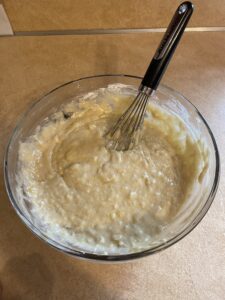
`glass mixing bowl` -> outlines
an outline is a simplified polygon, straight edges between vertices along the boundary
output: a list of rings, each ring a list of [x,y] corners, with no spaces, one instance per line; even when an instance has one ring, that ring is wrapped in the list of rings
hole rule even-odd
[[[138,87],[141,81],[141,77],[126,75],[100,75],[98,76],[86,77],[66,83],[56,88],[45,95],[29,108],[29,109],[20,120],[11,137],[6,151],[4,164],[5,182],[6,187],[9,198],[18,215],[33,233],[52,246],[66,253],[79,257],[89,259],[105,261],[122,261],[139,258],[151,254],[155,253],[172,245],[188,234],[201,220],[208,210],[214,198],[217,189],[219,178],[219,156],[217,146],[213,135],[205,120],[195,107],[185,98],[180,94],[170,88],[163,85],[159,86],[156,95],[157,101],[164,107],[173,113],[178,114],[195,136],[200,137],[209,150],[209,163],[205,181],[202,182],[202,189],[196,194],[195,198],[184,203],[174,221],[168,233],[152,247],[144,251],[122,255],[101,255],[80,250],[61,243],[50,238],[41,226],[37,227],[34,223],[30,211],[30,204],[25,201],[19,201],[16,190],[16,179],[18,156],[18,149],[20,141],[24,141],[45,118],[59,110],[61,105],[71,101],[75,96],[81,95],[100,88],[105,87],[109,84],[120,83],[133,86]]]

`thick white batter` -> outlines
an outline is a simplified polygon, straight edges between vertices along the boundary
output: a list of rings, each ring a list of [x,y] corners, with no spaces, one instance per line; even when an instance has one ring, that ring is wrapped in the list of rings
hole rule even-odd
[[[105,89],[101,89],[76,100],[64,106],[61,111],[51,116],[45,124],[36,129],[35,133],[24,142],[20,144],[18,177],[20,184],[18,188],[19,193],[25,194],[31,205],[32,214],[43,227],[49,236],[65,244],[74,246],[85,251],[108,254],[129,253],[148,248],[156,240],[157,236],[174,217],[192,189],[193,182],[199,179],[204,168],[198,143],[194,141],[192,137],[180,119],[162,109],[155,103],[150,103],[148,110],[148,116],[145,120],[142,139],[134,150],[123,152],[111,151],[106,149],[104,135],[118,116],[128,105],[134,96],[121,94],[120,85],[113,85]]]

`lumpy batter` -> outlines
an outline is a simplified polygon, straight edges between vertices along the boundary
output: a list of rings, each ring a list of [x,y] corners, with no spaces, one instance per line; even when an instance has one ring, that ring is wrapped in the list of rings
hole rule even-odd
[[[117,118],[133,99],[132,93],[124,95],[120,90],[121,85],[112,85],[107,88],[90,93],[67,104],[58,112],[51,116],[24,142],[20,144],[19,152],[18,191],[26,196],[26,200],[30,204],[32,215],[37,221],[42,224],[45,231],[50,237],[70,246],[90,252],[106,254],[129,253],[145,249],[152,244],[163,229],[175,216],[190,192],[194,181],[199,179],[203,168],[199,147],[181,120],[155,103],[150,103],[144,125],[141,140],[135,149],[124,152],[119,152],[106,149],[104,135]]]

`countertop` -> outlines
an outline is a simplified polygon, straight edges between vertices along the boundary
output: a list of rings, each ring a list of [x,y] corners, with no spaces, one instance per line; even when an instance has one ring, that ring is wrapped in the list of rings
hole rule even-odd
[[[21,221],[10,204],[4,187],[3,174],[3,161],[4,151],[10,135],[20,115],[38,98],[55,87],[67,81],[90,75],[110,73],[123,73],[137,75],[143,74],[161,37],[162,33],[149,33],[105,35],[5,37],[0,38],[0,95],[1,99],[0,106],[0,216],[0,299],[21,300],[45,299],[118,300],[184,300],[188,299],[215,300],[225,300],[225,205],[224,201],[225,187],[224,159],[225,155],[225,32],[186,32],[163,80],[164,83],[185,95],[200,111],[206,119],[214,134],[219,148],[221,160],[221,178],[218,192],[210,209],[200,224],[185,238],[166,250],[152,256],[124,264],[100,264],[76,259],[65,255],[50,247],[32,234]]]

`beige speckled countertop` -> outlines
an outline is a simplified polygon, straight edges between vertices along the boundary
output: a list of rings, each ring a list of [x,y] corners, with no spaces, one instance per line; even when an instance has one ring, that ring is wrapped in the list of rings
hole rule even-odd
[[[110,300],[196,300],[221,300],[225,299],[225,206],[224,199],[225,189],[224,168],[225,146],[225,32],[191,32],[186,33],[162,82],[182,93],[194,103],[206,118],[216,138],[220,152],[222,172],[219,189],[213,204],[202,222],[186,237],[175,245],[158,254],[129,263],[113,265],[92,263],[65,256],[36,238],[20,221],[10,204],[4,188],[2,165],[5,146],[20,114],[39,97],[61,83],[84,76],[105,73],[124,73],[138,75],[143,74],[161,37],[160,33],[146,33],[118,35],[24,37],[0,37],[0,125],[0,248],[0,299],[15,300],[51,299]]]

